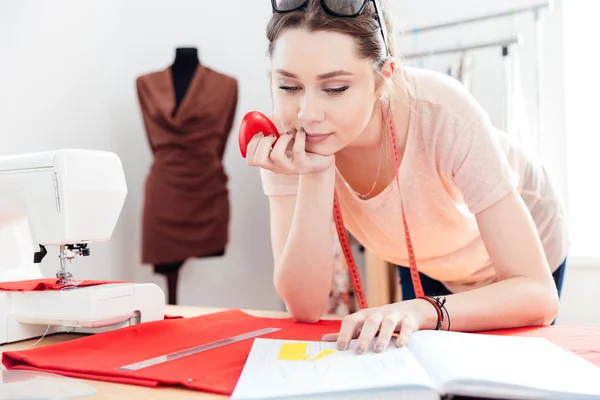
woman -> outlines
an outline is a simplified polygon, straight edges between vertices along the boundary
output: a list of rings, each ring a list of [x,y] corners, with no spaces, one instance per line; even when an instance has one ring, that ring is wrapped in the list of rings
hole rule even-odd
[[[347,229],[369,250],[396,265],[409,266],[402,214],[404,208],[425,296],[444,296],[444,329],[474,331],[552,323],[557,314],[568,243],[566,223],[558,195],[544,169],[509,139],[508,135],[495,129],[483,109],[457,81],[440,73],[401,67],[397,61],[392,25],[383,0],[282,0],[272,0],[274,12],[267,29],[272,69],[273,119],[282,136],[256,134],[249,144],[247,158],[249,165],[260,167],[264,191],[269,196],[275,289],[296,321],[317,322],[326,307],[332,276],[332,205],[336,190]],[[404,301],[362,310],[344,318],[339,334],[329,335],[323,340],[336,340],[339,349],[348,349],[351,338],[357,338],[355,352],[363,354],[376,336],[374,351],[383,351],[395,335],[395,345],[404,346],[417,329],[440,329],[438,303],[415,297],[406,267],[401,267]]]

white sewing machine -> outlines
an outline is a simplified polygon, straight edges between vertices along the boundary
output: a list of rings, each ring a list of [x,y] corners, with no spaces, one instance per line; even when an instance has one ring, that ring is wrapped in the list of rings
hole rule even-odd
[[[47,253],[46,246],[59,246],[56,280],[60,283],[74,285],[65,290],[29,291],[20,292],[0,290],[0,344],[38,337],[47,334],[63,332],[96,333],[164,318],[165,298],[163,291],[155,284],[118,283],[76,287],[77,280],[65,268],[75,257],[90,255],[89,243],[109,240],[120,214],[127,192],[127,187],[120,159],[111,152],[85,150],[60,150],[48,152],[6,156],[0,156],[0,282],[20,281],[46,278],[42,274],[39,264]]]

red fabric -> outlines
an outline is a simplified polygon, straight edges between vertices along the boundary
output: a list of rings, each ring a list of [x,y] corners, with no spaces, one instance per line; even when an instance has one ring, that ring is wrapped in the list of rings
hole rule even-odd
[[[70,285],[57,284],[55,279],[49,278],[51,279],[45,279],[29,280],[9,282],[0,282],[0,291],[34,291],[59,290]],[[103,284],[120,283],[125,283],[121,281],[106,281],[84,280],[76,286],[84,287],[85,286],[90,286]]]
[[[164,319],[176,319],[183,318],[183,316],[176,316],[165,314],[164,317]]]
[[[119,367],[239,334],[270,327],[282,328],[282,330],[262,337],[296,340],[320,340],[323,334],[339,331],[341,320],[323,320],[315,324],[298,323],[289,318],[283,319],[261,318],[249,315],[239,310],[228,310],[222,312],[191,318],[171,319],[147,323],[34,349],[2,353],[2,363],[8,369],[37,370],[80,378],[154,387],[162,385],[181,385],[191,389],[228,395],[232,393],[253,343],[251,339],[132,372],[115,370]],[[550,326],[498,331],[481,332],[487,334],[533,336],[544,337],[600,366],[600,328]]]
[[[340,321],[321,321],[315,324],[298,323],[289,318],[283,319],[258,318],[237,310],[229,310],[208,315],[190,318],[170,319],[146,323],[33,349],[12,352],[6,350],[2,355],[2,363],[8,369],[36,370],[60,374],[73,377],[145,386],[180,385],[197,390],[231,395],[253,343],[251,339],[132,372],[115,370],[119,367],[239,334],[270,327],[282,328],[282,330],[261,337],[301,340],[320,340],[323,334],[339,331]]]

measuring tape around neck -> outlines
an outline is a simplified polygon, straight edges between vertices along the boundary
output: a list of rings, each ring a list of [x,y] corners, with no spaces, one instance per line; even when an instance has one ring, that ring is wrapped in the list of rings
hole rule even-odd
[[[360,275],[358,271],[346,232],[338,199],[337,192],[334,192],[334,200],[333,215],[338,236],[349,270],[353,285],[359,308],[362,309],[368,308],[368,303],[365,294]],[[420,279],[413,248],[404,208],[404,202],[401,200],[402,215],[411,276],[413,287],[417,298],[424,296],[424,293]],[[394,156],[395,178],[400,194],[399,173],[399,166],[396,146],[395,131],[392,119],[388,117],[389,131]]]

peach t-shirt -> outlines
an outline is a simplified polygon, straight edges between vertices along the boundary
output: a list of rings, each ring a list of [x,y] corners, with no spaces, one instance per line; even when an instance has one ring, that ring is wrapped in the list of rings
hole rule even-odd
[[[412,103],[407,141],[399,170],[400,194],[395,180],[380,194],[368,200],[362,200],[349,190],[340,176],[336,175],[336,187],[346,227],[355,238],[377,256],[394,264],[409,266],[401,210],[403,200],[419,271],[443,283],[454,293],[490,284],[497,278],[478,229],[475,214],[489,207],[505,196],[515,187],[520,193],[536,224],[550,268],[554,271],[566,257],[568,246],[567,224],[559,196],[543,167],[522,150],[509,135],[493,127],[487,114],[459,82],[441,73],[419,69],[405,68],[412,91]],[[299,176],[276,174],[261,168],[262,187],[267,196],[295,195]]]

